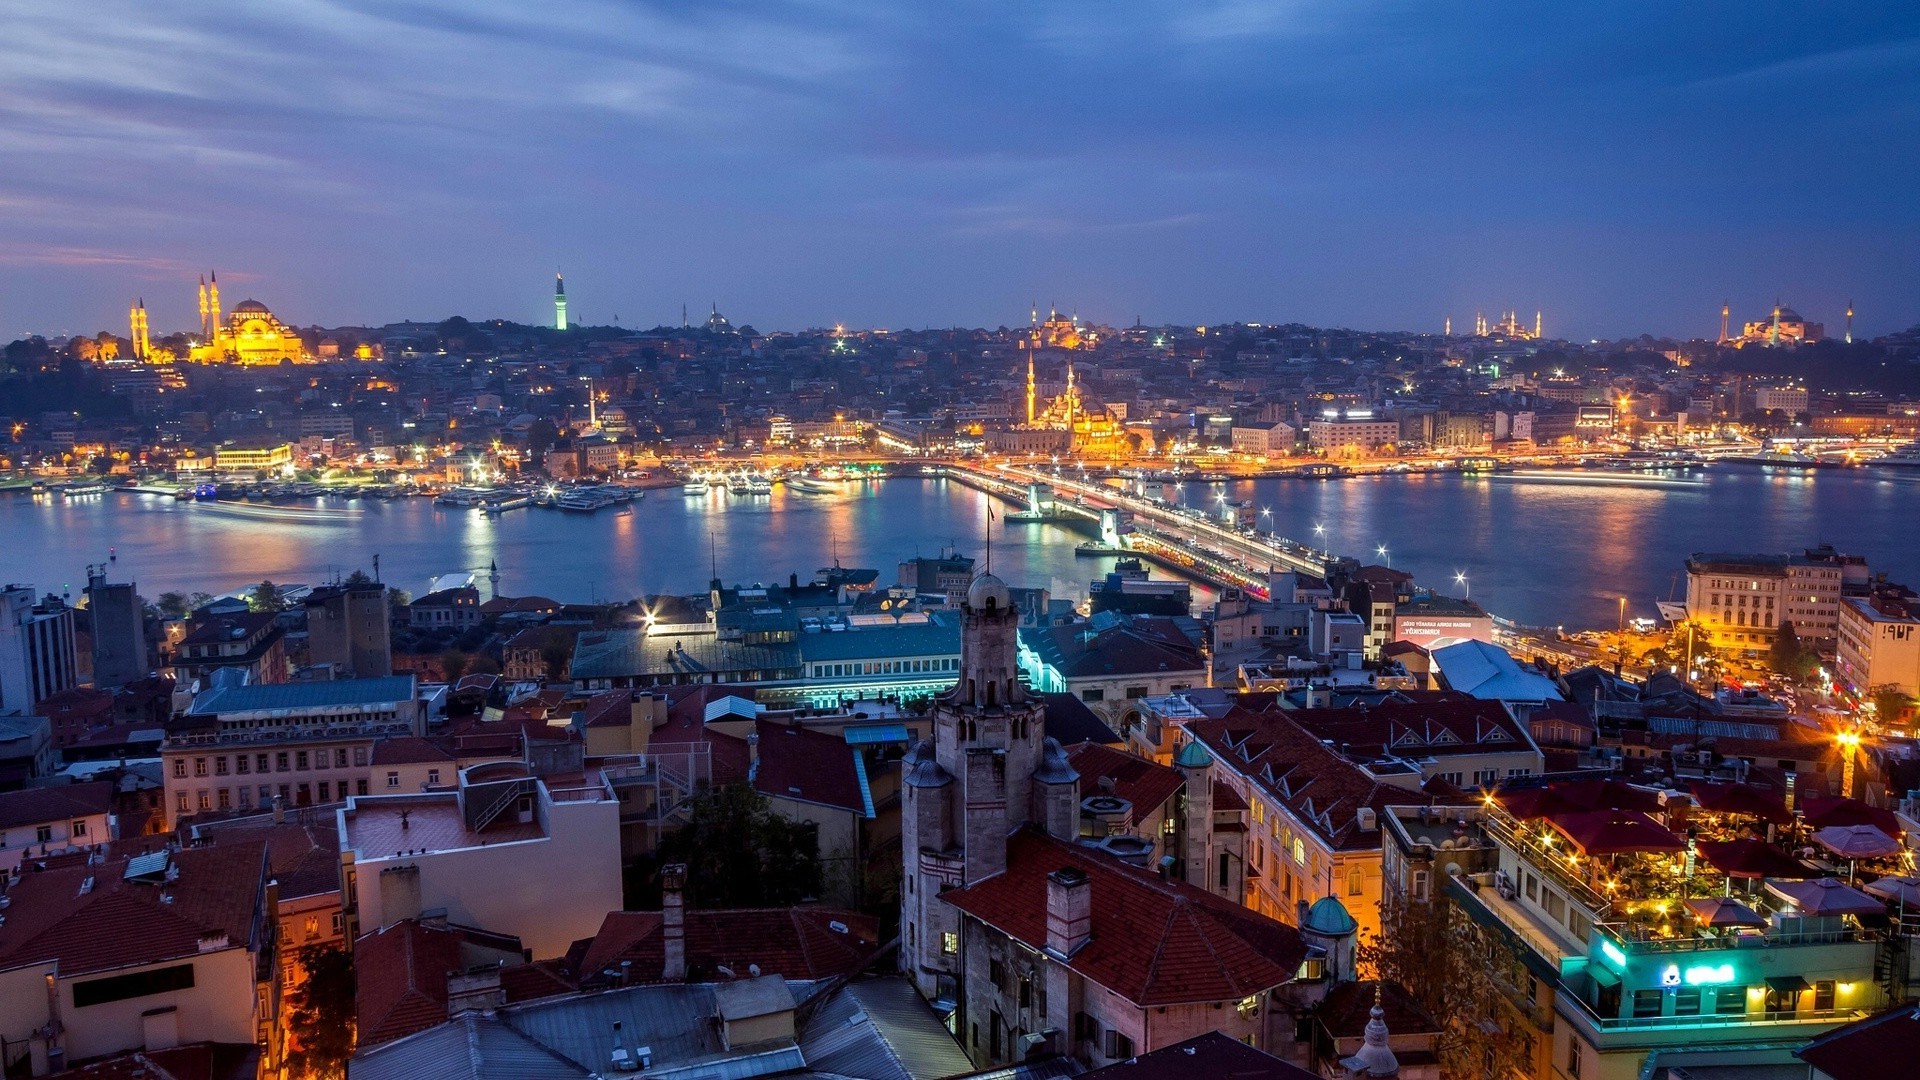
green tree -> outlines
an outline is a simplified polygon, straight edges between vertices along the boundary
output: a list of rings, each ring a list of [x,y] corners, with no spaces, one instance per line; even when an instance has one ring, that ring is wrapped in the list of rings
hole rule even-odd
[[[1899,723],[1905,712],[1915,704],[1915,698],[1898,685],[1889,683],[1868,688],[1867,696],[1874,706],[1879,722],[1883,724]]]
[[[187,598],[187,606],[189,611],[196,610],[214,601],[215,597],[208,593],[200,591],[196,591]]]
[[[155,606],[164,615],[171,618],[182,618],[189,609],[189,599],[187,595],[176,591],[170,591],[160,595]]]
[[[249,610],[256,612],[278,612],[286,610],[289,604],[279,587],[269,580],[264,580],[249,592],[247,599]]]
[[[306,978],[294,995],[289,1023],[292,1040],[287,1062],[292,1075],[320,1080],[335,1080],[346,1077],[346,1065],[354,1047],[355,987],[352,957],[343,949],[329,945],[312,945],[299,950],[298,960]]]
[[[1801,641],[1791,621],[1783,621],[1777,629],[1770,656],[1770,666],[1773,671],[1796,680],[1803,680],[1811,676],[1818,662],[1817,654]]]
[[[375,584],[374,579],[362,569],[356,569],[344,579],[344,584],[350,586],[357,586]]]
[[[699,907],[787,907],[819,894],[821,879],[817,838],[812,824],[791,821],[773,812],[769,800],[745,783],[736,783],[695,796],[686,824],[660,842],[660,863],[684,863],[688,866],[687,891],[690,903]]]
[[[540,654],[548,678],[556,681],[565,677],[573,652],[572,643],[562,638],[550,638],[542,646]]]

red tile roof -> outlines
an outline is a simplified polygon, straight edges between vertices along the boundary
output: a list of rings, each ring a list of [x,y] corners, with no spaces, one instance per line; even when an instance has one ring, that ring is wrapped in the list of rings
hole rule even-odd
[[[764,973],[800,980],[828,979],[857,973],[872,959],[878,944],[878,921],[872,917],[836,908],[808,907],[798,908],[686,910],[684,936],[689,981],[726,979],[717,969],[724,966],[744,978],[755,964]],[[622,961],[630,961],[629,982],[660,982],[664,964],[663,914],[659,912],[614,912],[608,914],[596,936],[575,943],[568,955],[568,968],[583,985],[606,982],[605,970],[618,970]]]
[[[1468,802],[1456,791],[1430,780],[1419,789],[1384,784],[1292,722],[1286,711],[1251,712],[1236,706],[1220,719],[1188,721],[1186,733],[1207,747],[1220,768],[1231,769],[1259,788],[1269,800],[1285,806],[1295,820],[1319,836],[1333,851],[1368,850],[1381,846],[1379,831],[1360,829],[1356,812],[1364,806],[1382,814],[1387,806],[1436,801],[1449,804]]]
[[[1109,792],[1130,802],[1129,825],[1137,825],[1150,814],[1160,809],[1182,789],[1184,782],[1180,772],[1115,748],[1093,743],[1082,743],[1067,749],[1068,760],[1080,775],[1080,791],[1082,796]],[[1111,786],[1103,784],[1103,780],[1111,781]]]
[[[1240,1042],[1218,1031],[1212,1031],[1197,1037],[1128,1059],[1082,1075],[1081,1080],[1194,1080],[1198,1078],[1229,1078],[1233,1080],[1319,1080],[1317,1075],[1263,1051]]]
[[[62,1080],[254,1080],[259,1071],[260,1049],[256,1045],[201,1042],[159,1050],[135,1051],[87,1064],[56,1074]]]
[[[383,739],[374,745],[371,763],[375,766],[437,762],[451,762],[455,760],[454,755],[433,741],[421,737],[405,736]]]
[[[429,926],[410,919],[362,936],[355,942],[356,1010],[359,1045],[364,1046],[390,1041],[442,1023],[447,1019],[447,974],[465,969],[461,954],[462,934],[456,929]]]
[[[1293,979],[1307,950],[1297,930],[1186,883],[1167,880],[1096,851],[1067,843],[1028,828],[1009,838],[1007,870],[964,888],[942,893],[941,899],[1035,950],[1046,947],[1047,875],[1070,866],[1088,874],[1092,933],[1086,945],[1066,962],[1076,973],[1140,1006],[1237,1000],[1278,986]]]
[[[1903,1005],[1887,1012],[1829,1031],[1794,1053],[1831,1080],[1880,1080],[1905,1070],[1894,1066],[1900,1060],[1911,1060],[1915,1047],[1920,1045],[1920,1010],[1911,1005]]]
[[[106,780],[55,787],[33,788],[0,793],[0,830],[104,814],[110,811],[114,785]]]
[[[1530,750],[1528,734],[1499,701],[1451,698],[1445,700],[1400,702],[1390,701],[1367,707],[1305,709],[1288,712],[1288,717],[1316,738],[1349,745],[1353,751],[1372,755],[1397,754],[1420,756]]]
[[[1375,980],[1337,983],[1314,1009],[1316,1020],[1335,1038],[1362,1038],[1375,1000]],[[1395,1039],[1416,1035],[1441,1033],[1444,1029],[1399,983],[1390,981],[1380,984],[1380,1002],[1384,1013],[1383,1019]]]
[[[865,815],[867,807],[855,762],[856,749],[847,743],[843,735],[760,719],[756,721],[758,764],[753,777],[754,788],[765,795],[836,807]]]
[[[339,893],[341,888],[337,822],[332,813],[318,814],[292,813],[284,823],[275,824],[270,813],[235,818],[194,826],[194,839],[218,844],[239,841],[264,841],[268,845],[270,872],[279,885],[279,897],[285,900]]]
[[[266,843],[257,840],[172,852],[171,864],[179,868],[178,880],[125,880],[127,861],[61,867],[24,875],[10,890],[6,922],[0,926],[0,969],[57,958],[64,976],[198,955],[203,937],[223,933],[234,946],[249,947],[267,876]]]

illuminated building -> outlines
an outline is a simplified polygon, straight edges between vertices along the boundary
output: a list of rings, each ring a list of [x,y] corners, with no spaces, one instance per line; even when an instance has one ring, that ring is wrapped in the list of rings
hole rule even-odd
[[[1742,334],[1735,344],[1742,346],[1757,345],[1772,347],[1799,345],[1821,340],[1824,336],[1823,324],[1809,322],[1792,309],[1776,303],[1771,315],[1765,319],[1744,324]]]
[[[1507,311],[1496,321],[1489,323],[1484,313],[1476,313],[1475,335],[1483,337],[1502,337],[1512,340],[1536,340],[1543,337],[1543,313],[1537,310],[1535,321],[1531,330],[1518,321],[1517,311]]]
[[[1838,640],[1841,597],[1866,585],[1867,569],[1864,559],[1821,547],[1798,554],[1695,554],[1687,560],[1687,617],[1705,630],[1708,638],[1702,644],[1715,648],[1758,650],[1771,648],[1782,622],[1792,622],[1799,640],[1826,651]]]
[[[1891,685],[1909,696],[1920,697],[1920,596],[1898,585],[1877,585],[1870,596],[1844,598],[1839,605],[1839,640],[1836,669],[1839,680],[1863,694],[1874,688]],[[1882,724],[1892,724],[1895,718],[1881,717]]]
[[[226,446],[218,448],[215,453],[216,469],[238,471],[277,469],[292,464],[292,446],[288,442],[272,446],[255,448]]]
[[[150,354],[148,319],[143,299],[138,299],[130,309],[130,335],[133,358],[136,362],[146,362]]]
[[[1851,345],[1853,341],[1852,326],[1854,312],[1853,305],[1849,299],[1846,314],[1846,328],[1844,342]]]
[[[216,275],[211,276],[200,285],[199,306],[202,320],[200,342],[190,348],[189,359],[197,363],[230,363],[249,366],[276,365],[285,362],[307,363],[313,360],[297,331],[281,322],[264,304],[250,299],[240,303],[222,319]]]
[[[1763,811],[1708,810],[1615,780],[1583,780],[1490,795],[1474,820],[1449,807],[1426,836],[1400,835],[1428,817],[1395,816],[1396,847],[1425,852],[1432,862],[1402,895],[1450,904],[1517,954],[1512,1033],[1537,1051],[1533,1075],[1592,1080],[1680,1074],[1688,1066],[1731,1066],[1724,1075],[1758,1075],[1822,1032],[1910,996],[1910,956],[1901,930],[1883,930],[1888,907],[1874,897],[1801,865],[1786,851],[1759,839],[1728,840]],[[1490,861],[1459,856],[1490,847]]]
[[[1054,308],[1050,306],[1049,317],[1045,322],[1037,322],[1037,307],[1032,314],[1035,324],[1033,331],[1035,344],[1039,347],[1073,350],[1092,349],[1098,336],[1082,326],[1077,316],[1069,317],[1063,316]]]
[[[556,271],[556,282],[554,298],[555,322],[555,329],[562,332],[568,328],[566,296],[564,290],[564,282],[562,276]]]

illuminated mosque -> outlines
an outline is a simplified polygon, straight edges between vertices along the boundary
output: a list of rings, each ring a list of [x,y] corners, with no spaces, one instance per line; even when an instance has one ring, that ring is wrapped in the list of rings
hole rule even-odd
[[[1518,320],[1517,311],[1507,311],[1491,323],[1483,313],[1476,313],[1475,336],[1486,337],[1498,336],[1511,340],[1537,340],[1543,338],[1543,325],[1542,314],[1538,310],[1531,330]],[[1451,328],[1450,318],[1447,323],[1447,330],[1450,336]]]
[[[1069,432],[1069,451],[1094,454],[1124,454],[1128,450],[1122,425],[1102,405],[1089,408],[1077,379],[1073,363],[1069,361],[1066,367],[1066,385],[1064,391],[1042,406],[1038,399],[1034,353],[1038,348],[1091,349],[1096,338],[1092,332],[1081,327],[1077,319],[1064,318],[1053,308],[1044,324],[1037,319],[1037,306],[1033,312],[1030,334],[1027,339],[1028,361],[1026,392],[1026,429]]]
[[[286,361],[305,363],[315,361],[297,331],[278,320],[264,304],[251,299],[240,302],[223,319],[216,275],[201,280],[199,295],[201,322],[199,342],[189,350],[189,360],[198,363],[232,363],[246,366],[277,365]]]
[[[1742,335],[1730,340],[1728,336],[1728,320],[1731,306],[1723,303],[1721,342],[1740,346],[1757,345],[1771,347],[1799,345],[1821,340],[1824,336],[1824,325],[1807,321],[1795,311],[1776,302],[1770,317],[1744,324]],[[1848,340],[1851,341],[1852,304],[1848,304]]]

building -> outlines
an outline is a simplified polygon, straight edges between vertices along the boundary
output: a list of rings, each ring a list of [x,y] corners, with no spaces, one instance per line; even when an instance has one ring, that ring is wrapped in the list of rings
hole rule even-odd
[[[554,328],[558,331],[564,331],[568,329],[567,305],[566,295],[564,289],[564,281],[560,273],[556,272],[554,298]]]
[[[1906,928],[1882,929],[1889,910],[1880,900],[1800,865],[1789,850],[1756,836],[1747,844],[1707,841],[1732,834],[1694,820],[1708,811],[1690,807],[1683,825],[1677,802],[1618,781],[1580,780],[1509,792],[1487,803],[1479,821],[1467,821],[1447,859],[1460,869],[1440,882],[1448,900],[1521,953],[1530,1004],[1545,1013],[1531,1031],[1545,1045],[1553,1076],[1577,1080],[1624,1080],[1722,1064],[1730,1075],[1758,1075],[1761,1066],[1794,1064],[1793,1052],[1826,1031],[1912,996],[1916,963]],[[1475,873],[1480,846],[1491,847],[1492,867]],[[1684,879],[1692,867],[1693,885],[1675,892],[1667,883]]]
[[[464,630],[479,624],[481,620],[479,590],[472,586],[457,586],[428,593],[413,601],[407,608],[408,626],[417,629],[451,629]]]
[[[1330,457],[1359,456],[1395,446],[1400,441],[1400,423],[1391,417],[1376,417],[1371,410],[1354,409],[1321,416],[1307,421],[1308,445]]]
[[[168,820],[177,827],[183,818],[203,812],[260,809],[323,804],[370,793],[372,753],[379,742],[396,737],[425,734],[426,704],[415,697],[415,679],[409,675],[374,679],[344,680],[271,685],[223,686],[201,692],[184,715],[168,723],[162,751]]]
[[[95,687],[109,689],[137,681],[152,673],[145,627],[145,613],[135,583],[107,583],[105,576],[105,566],[89,566],[87,592],[92,652],[92,682]]]
[[[1824,324],[1808,322],[1794,310],[1776,303],[1770,316],[1761,320],[1745,323],[1740,337],[1732,343],[1743,347],[1751,345],[1774,347],[1807,344],[1821,340],[1824,336]]]
[[[52,737],[52,724],[45,716],[0,715],[0,787],[9,788],[19,787],[31,780],[50,775],[57,769],[60,756],[58,748]]]
[[[1136,722],[1139,701],[1207,683],[1207,659],[1176,618],[1126,615],[1108,610],[1081,624],[1024,628],[1019,631],[1019,666],[1032,690],[1044,693],[1072,693],[1122,730]]]
[[[282,806],[269,813],[223,818],[191,826],[187,833],[192,847],[263,843],[267,844],[269,868],[276,890],[272,910],[276,918],[283,997],[297,992],[307,978],[299,954],[308,947],[346,947],[335,814],[338,804],[287,812]]]
[[[1709,648],[1757,651],[1771,648],[1782,622],[1792,622],[1798,639],[1828,654],[1837,646],[1839,609],[1841,595],[1864,592],[1869,577],[1864,559],[1821,547],[1794,554],[1750,554],[1696,553],[1687,560],[1687,616],[1707,631]]]
[[[1391,641],[1407,641],[1429,650],[1468,640],[1493,643],[1493,621],[1489,613],[1471,601],[1430,593],[1422,593],[1395,606]]]
[[[1477,699],[1504,702],[1517,713],[1523,714],[1532,706],[1565,699],[1554,679],[1533,667],[1520,665],[1504,648],[1476,639],[1470,639],[1433,650],[1429,655],[1430,668],[1443,688]]]
[[[281,1051],[275,1013],[279,999],[276,936],[268,916],[270,873],[265,845],[257,842],[151,853],[106,861],[78,859],[22,877],[8,890],[7,920],[0,927],[0,1033],[16,1075],[43,1076],[104,1055],[202,1042],[261,1045],[264,1071],[277,1071]]]
[[[252,366],[281,364],[285,362],[306,363],[314,361],[298,331],[282,322],[262,303],[249,299],[238,304],[222,320],[216,280],[202,285],[200,303],[203,323],[199,343],[189,347],[189,359],[196,363],[228,363]]]
[[[215,449],[215,469],[224,471],[245,472],[273,471],[290,467],[293,460],[293,447],[289,442],[271,445],[254,447],[222,446]]]
[[[1018,678],[1019,614],[1004,583],[984,574],[971,584],[962,605],[962,664],[955,686],[933,701],[933,739],[919,741],[903,761],[901,964],[923,995],[954,1009],[953,1026],[976,1067],[1020,1063],[1033,1053],[1061,1053],[1099,1066],[1219,1028],[1254,1044],[1272,1045],[1290,1020],[1270,1005],[1271,993],[1292,980],[1307,949],[1296,933],[1190,883],[1167,879],[1078,842],[1081,817],[1079,778],[1058,743],[1045,733],[1046,709]]]
[[[25,859],[38,858],[107,843],[117,838],[113,806],[113,784],[105,780],[65,786],[39,787],[0,793],[0,869],[13,870]]]
[[[1237,1080],[1319,1080],[1319,1075],[1282,1060],[1271,1054],[1214,1031],[1082,1074],[1083,1080],[1191,1080],[1196,1077],[1231,1077]]]
[[[1792,414],[1806,413],[1809,408],[1809,395],[1806,387],[1795,387],[1773,388],[1763,387],[1754,389],[1754,407],[1759,413],[1774,411]]]
[[[0,715],[31,713],[39,702],[79,684],[73,613],[64,603],[51,596],[37,602],[31,586],[15,584],[0,588]]]
[[[1231,430],[1231,444],[1234,452],[1259,456],[1292,454],[1296,440],[1296,429],[1289,423],[1276,423],[1247,426],[1234,426]]]
[[[564,787],[535,776],[520,762],[493,762],[463,769],[453,789],[396,795],[352,796],[339,814],[340,851],[347,931],[355,938],[438,909],[452,923],[518,937],[537,960],[564,956],[574,941],[594,936],[608,912],[622,909],[619,803],[610,784],[597,773],[573,774]]]
[[[1839,644],[1835,669],[1839,680],[1861,695],[1881,686],[1892,686],[1911,697],[1920,697],[1920,597],[1904,587],[1879,585],[1866,597],[1845,597],[1839,605]]]
[[[192,620],[175,648],[173,666],[176,679],[183,683],[199,682],[205,686],[215,671],[230,668],[244,674],[244,682],[255,685],[285,683],[288,677],[288,664],[284,645],[285,632],[274,612],[242,612],[206,615]]]
[[[303,599],[307,624],[309,660],[311,667],[327,669],[334,679],[382,678],[392,675],[391,622],[391,594],[382,583],[361,581],[316,589]]]

